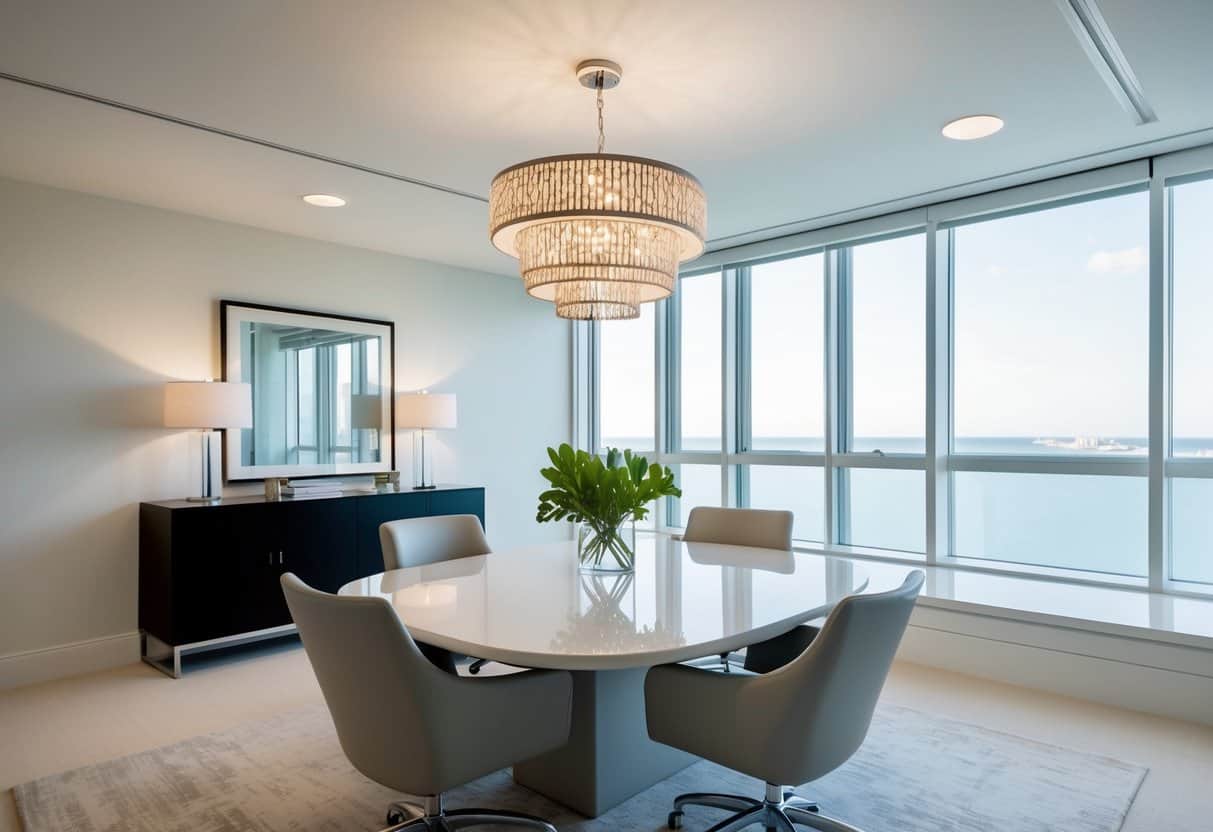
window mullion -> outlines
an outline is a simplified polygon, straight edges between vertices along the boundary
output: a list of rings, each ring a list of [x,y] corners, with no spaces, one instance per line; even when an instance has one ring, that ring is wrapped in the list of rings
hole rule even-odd
[[[1149,212],[1149,439],[1148,536],[1148,584],[1151,591],[1163,591],[1169,578],[1168,511],[1169,505],[1167,481],[1165,476],[1166,458],[1171,449],[1170,384],[1171,304],[1169,211],[1167,190],[1164,178],[1156,173],[1150,181]]]
[[[751,387],[752,367],[752,286],[750,266],[736,268],[736,331],[735,384],[736,400],[733,407],[736,421],[736,444],[729,455],[748,453],[753,445],[753,432],[751,415],[752,399]],[[749,507],[751,503],[750,466],[734,460],[736,467],[736,506]]]
[[[926,426],[926,559],[928,565],[951,556],[952,518],[951,479],[948,467],[948,459],[951,448],[952,328],[952,268],[954,231],[940,230],[932,221],[926,230]]]
[[[663,450],[669,452],[681,450],[682,443],[681,430],[681,355],[682,279],[680,279],[679,291],[667,303],[665,350],[666,361],[665,366],[667,380],[665,424],[666,444]]]
[[[730,470],[729,455],[737,449],[737,349],[738,282],[736,269],[725,269],[722,274],[721,287],[722,296],[721,311],[721,342],[722,346],[721,365],[722,376],[721,393],[721,431],[720,454],[721,478],[721,506],[737,506],[738,480]]]
[[[592,320],[587,327],[587,338],[591,365],[589,374],[590,384],[588,392],[591,405],[590,410],[591,418],[588,426],[589,440],[589,448],[593,453],[601,449],[602,442],[601,425],[601,323]]]
[[[838,438],[840,429],[838,400],[839,392],[839,345],[838,341],[839,321],[838,301],[839,293],[839,249],[826,250],[823,260],[823,308],[824,312],[823,331],[824,393],[824,500],[825,504],[824,541],[827,546],[837,543],[843,538],[843,507],[842,482],[834,463],[834,456],[842,449]]]
[[[667,447],[668,407],[668,360],[667,356],[668,342],[668,308],[675,303],[669,299],[659,302],[654,312],[654,444],[653,448],[655,460],[660,463]],[[659,529],[668,525],[667,499],[656,500],[654,508],[654,527]]]
[[[736,363],[736,401],[735,410],[737,423],[736,432],[737,444],[734,453],[747,453],[753,449],[753,430],[751,414],[752,404],[752,284],[750,266],[737,268]]]
[[[681,450],[681,323],[683,278],[680,278],[676,293],[666,303],[664,348],[665,392],[665,402],[664,425],[665,445],[660,448],[661,453],[668,454]],[[669,497],[664,500],[665,515],[664,524],[669,527],[674,517],[681,513],[674,511],[676,497]],[[677,472],[681,483],[681,468]]]

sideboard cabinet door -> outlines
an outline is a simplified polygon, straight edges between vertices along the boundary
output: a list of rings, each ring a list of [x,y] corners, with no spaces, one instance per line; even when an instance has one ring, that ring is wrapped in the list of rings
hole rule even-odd
[[[265,576],[270,568],[270,553],[278,536],[277,529],[267,522],[263,506],[224,506],[211,509],[178,512],[173,521],[174,554],[173,558],[174,630],[172,637],[176,643],[194,643],[254,629],[255,618],[250,609],[249,587]]]

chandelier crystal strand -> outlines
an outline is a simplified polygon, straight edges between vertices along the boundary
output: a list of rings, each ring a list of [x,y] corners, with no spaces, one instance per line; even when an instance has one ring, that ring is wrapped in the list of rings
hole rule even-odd
[[[560,317],[588,320],[631,318],[639,315],[639,304],[667,297],[675,290],[678,264],[702,254],[706,223],[706,200],[699,182],[684,170],[660,161],[606,153],[602,93],[618,84],[621,70],[609,61],[586,61],[577,68],[582,85],[595,89],[598,118],[598,153],[540,158],[507,168],[494,177],[490,191],[490,238],[498,249],[519,259],[525,288],[532,296],[554,302]]]

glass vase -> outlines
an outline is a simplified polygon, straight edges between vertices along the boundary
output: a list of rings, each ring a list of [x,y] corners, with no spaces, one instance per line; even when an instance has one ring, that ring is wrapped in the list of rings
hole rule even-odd
[[[618,525],[604,525],[585,523],[579,524],[577,538],[577,550],[581,571],[601,573],[620,573],[633,571],[635,556],[635,524],[630,520]]]

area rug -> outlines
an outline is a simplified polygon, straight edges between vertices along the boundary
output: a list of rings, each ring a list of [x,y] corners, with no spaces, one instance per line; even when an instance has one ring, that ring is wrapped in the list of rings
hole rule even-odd
[[[283,832],[294,829],[339,832],[381,829],[386,805],[401,797],[366,779],[352,768],[340,750],[329,714],[323,706],[312,707],[19,785],[13,790],[26,832]],[[1143,767],[885,704],[879,709],[864,747],[848,764],[801,790],[821,804],[822,811],[870,832],[1117,832],[1147,772]],[[662,829],[673,798],[684,791],[710,791],[762,796],[761,783],[710,763],[699,762],[596,819],[586,819],[514,783],[507,771],[497,772],[446,795],[448,808],[491,806],[546,817],[561,829],[579,832]],[[710,809],[687,808],[685,829],[704,830],[727,815]]]

